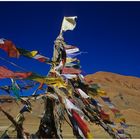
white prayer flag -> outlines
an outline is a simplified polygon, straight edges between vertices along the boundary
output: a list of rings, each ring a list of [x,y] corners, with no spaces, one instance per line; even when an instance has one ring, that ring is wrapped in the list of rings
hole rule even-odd
[[[64,17],[63,20],[61,28],[61,33],[62,31],[73,30],[74,29],[76,25],[76,21],[74,20],[78,17],[76,16],[72,17]]]
[[[70,54],[74,53],[79,52],[79,48],[73,48],[75,49],[70,49],[66,50],[66,54]]]
[[[0,44],[4,44],[4,39],[0,39]]]
[[[75,74],[60,74],[63,76],[67,78],[68,79],[72,79],[77,77],[77,75]]]
[[[69,109],[71,112],[71,108],[72,109],[76,111],[78,111],[78,112],[83,114],[84,113],[69,100],[70,99],[65,98],[64,102],[67,109]]]
[[[79,88],[77,89],[81,96],[86,99],[86,98],[90,98],[89,97],[84,91]]]

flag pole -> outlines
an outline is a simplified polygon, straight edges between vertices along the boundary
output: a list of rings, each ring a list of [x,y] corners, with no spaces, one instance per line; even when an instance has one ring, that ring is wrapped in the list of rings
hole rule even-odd
[[[63,32],[62,27],[65,16],[64,15],[62,22],[60,31],[59,36],[62,37],[63,37]]]

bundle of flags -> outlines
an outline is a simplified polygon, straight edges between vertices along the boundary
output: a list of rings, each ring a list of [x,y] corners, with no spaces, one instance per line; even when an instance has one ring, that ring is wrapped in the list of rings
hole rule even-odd
[[[99,84],[91,84],[87,83],[82,73],[80,62],[76,57],[77,55],[81,54],[79,48],[72,45],[68,45],[64,42],[63,33],[68,30],[73,30],[76,26],[76,17],[64,17],[60,33],[55,42],[54,47],[54,53],[51,61],[49,58],[39,54],[38,51],[30,51],[20,48],[16,48],[14,44],[10,41],[2,39],[0,41],[0,48],[7,52],[9,57],[14,57],[18,58],[20,55],[26,57],[35,59],[41,62],[44,62],[52,65],[50,70],[47,76],[43,76],[35,73],[27,72],[14,72],[4,67],[0,66],[0,79],[5,78],[10,78],[12,83],[11,89],[18,100],[20,100],[24,107],[19,111],[18,120],[22,118],[25,111],[26,112],[31,113],[31,103],[28,101],[32,99],[27,96],[27,101],[24,101],[20,94],[21,87],[17,84],[16,79],[31,80],[40,83],[39,87],[32,93],[32,96],[39,96],[42,98],[35,98],[36,100],[43,99],[44,103],[44,110],[43,117],[41,118],[39,127],[37,133],[34,134],[35,138],[62,138],[61,123],[65,120],[69,124],[73,131],[73,135],[77,138],[83,138],[85,139],[90,138],[94,138],[89,127],[89,122],[97,124],[103,128],[111,137],[116,138],[130,138],[130,135],[125,132],[124,129],[118,129],[113,121],[111,121],[110,115],[105,111],[102,104],[98,100],[99,96],[108,106],[115,116],[124,127],[125,123],[125,120],[120,112],[111,101],[106,92],[100,88]],[[20,124],[20,130],[18,134],[17,138],[32,138],[32,136],[28,137],[24,137],[24,133],[22,130],[23,120]],[[41,95],[36,95],[39,88],[40,90],[45,83],[47,86],[45,94]],[[0,88],[9,92],[9,87],[2,87]],[[12,117],[4,112],[6,116]],[[69,121],[65,118],[66,114]],[[15,124],[17,122],[11,121]],[[19,127],[17,124],[15,127]]]

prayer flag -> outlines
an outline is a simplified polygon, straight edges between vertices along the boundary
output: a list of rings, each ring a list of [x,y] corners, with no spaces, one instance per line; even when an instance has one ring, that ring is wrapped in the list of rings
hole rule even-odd
[[[62,70],[62,74],[80,74],[81,72],[81,70],[77,69],[64,67]]]
[[[19,52],[16,47],[13,43],[12,41],[3,39],[0,39],[0,48],[4,50],[6,52],[7,52],[9,57],[13,57],[18,58],[20,54],[19,53]]]
[[[76,21],[74,20],[78,17],[76,16],[72,17],[64,17],[63,20],[61,28],[61,31],[73,30],[76,26]]]

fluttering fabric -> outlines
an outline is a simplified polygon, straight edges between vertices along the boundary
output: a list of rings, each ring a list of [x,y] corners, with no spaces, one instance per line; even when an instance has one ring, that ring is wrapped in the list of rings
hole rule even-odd
[[[64,17],[61,28],[62,31],[72,30],[76,27],[76,23],[75,19],[78,17],[76,16],[72,17]]]
[[[62,74],[80,74],[81,72],[82,71],[77,69],[64,67],[62,71]]]
[[[41,62],[50,63],[51,63],[49,58],[38,53],[38,51],[29,51],[22,48],[20,48],[16,47],[12,41],[4,39],[0,39],[0,49],[4,50],[8,55],[10,57],[19,58],[20,55],[23,56],[30,58],[36,59],[37,60]]]
[[[75,138],[82,139],[93,138],[93,135],[90,130],[89,123],[92,124],[96,124],[101,127],[113,138],[131,138],[131,135],[125,132],[124,129],[128,127],[125,119],[121,113],[111,101],[111,99],[107,96],[107,92],[100,87],[97,83],[87,82],[84,77],[81,73],[82,72],[80,62],[75,56],[82,54],[79,49],[73,45],[68,45],[64,42],[63,33],[68,30],[73,30],[76,26],[76,17],[64,17],[61,28],[60,34],[55,41],[53,55],[52,60],[42,55],[37,51],[29,51],[25,49],[20,48],[16,48],[14,44],[10,41],[4,39],[0,39],[0,48],[7,52],[9,57],[14,57],[18,58],[20,55],[28,58],[32,58],[44,63],[51,64],[51,68],[47,76],[41,75],[37,73],[29,72],[14,72],[6,68],[7,67],[0,66],[0,79],[9,78],[11,79],[11,86],[4,86],[0,87],[0,89],[5,91],[9,93],[13,92],[16,99],[22,103],[23,107],[19,111],[17,116],[14,121],[11,115],[1,109],[1,110],[14,125],[16,129],[17,133],[17,138],[35,138],[39,139],[50,138],[63,138],[62,133],[62,128],[61,126],[63,121],[66,121],[71,128],[73,132]],[[30,100],[38,101],[39,100],[43,100],[44,106],[44,111],[41,117],[40,123],[37,132],[33,135],[24,133],[24,128],[23,124],[24,120],[24,113],[32,113],[32,106]],[[31,96],[25,97],[20,96],[21,89],[27,89],[34,86],[30,85],[22,86],[15,81],[20,79],[32,81],[40,84],[31,94]],[[111,118],[109,113],[105,111],[104,107],[99,100],[100,97],[108,107],[115,117],[115,122],[113,122]],[[10,125],[3,133],[0,138],[6,138],[8,135],[9,128],[13,125]],[[43,85],[47,85],[45,92],[41,94],[37,94],[39,90],[43,89]]]
[[[21,55],[20,54],[16,47],[13,43],[12,41],[3,39],[0,39],[0,49],[5,50],[3,51],[7,52],[9,57],[13,57],[17,58]]]
[[[50,59],[49,58],[38,53],[38,51],[29,51],[21,48],[17,48],[18,52],[19,50],[20,55],[22,55],[26,57],[35,59],[41,62],[43,62],[50,63]]]
[[[14,72],[4,67],[0,66],[0,79],[9,78],[14,78],[23,79],[28,77],[33,73],[29,72]]]

